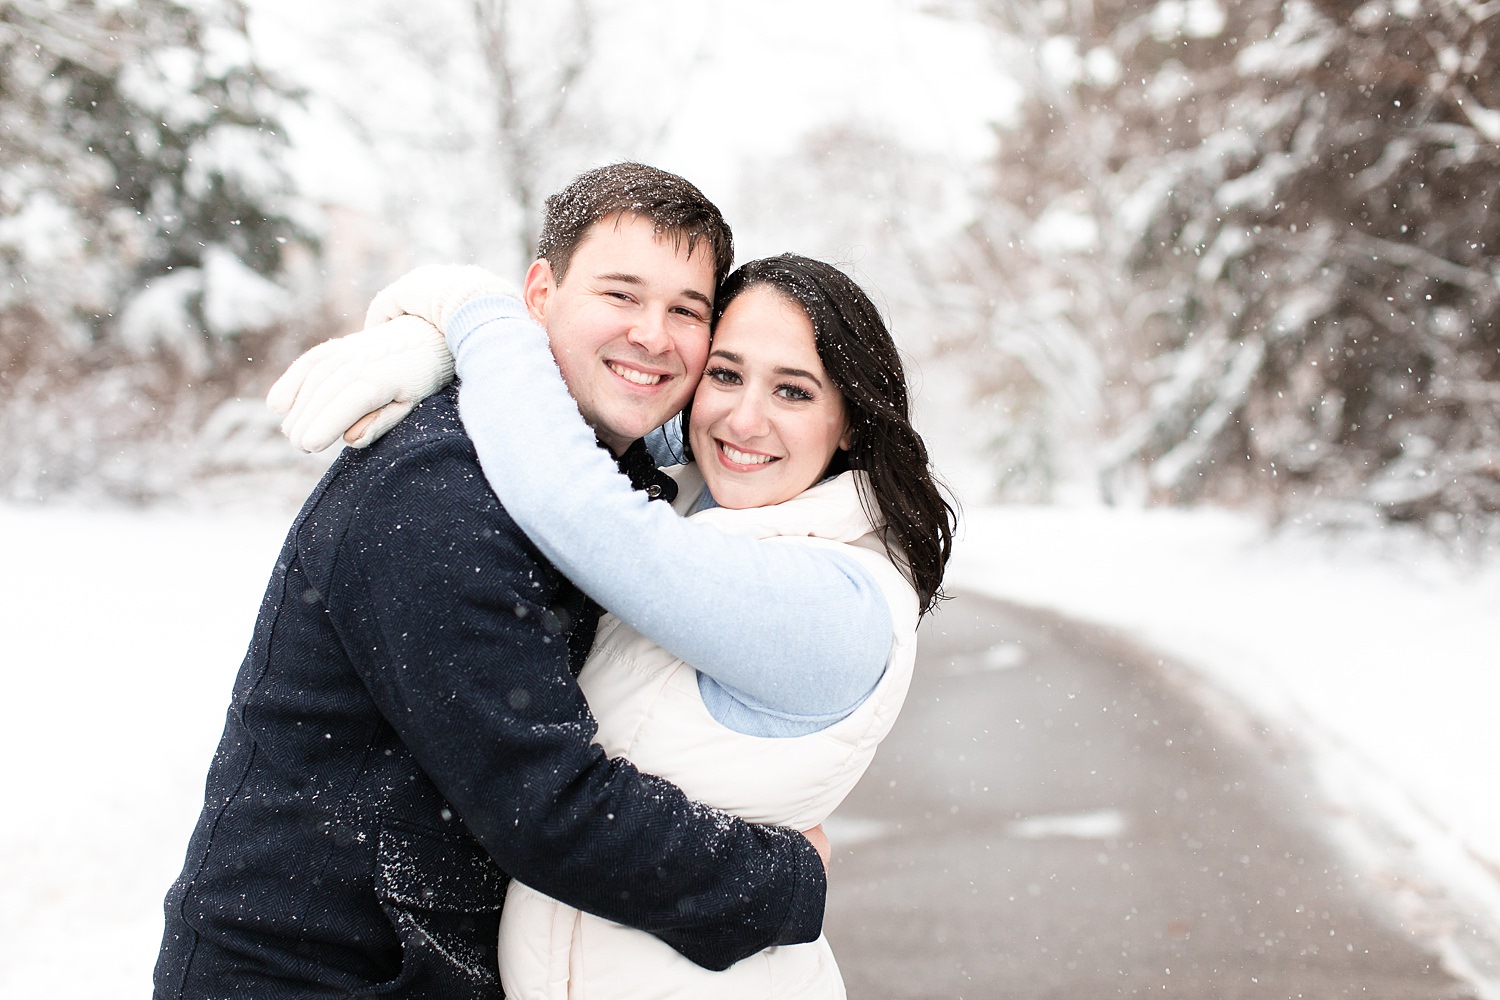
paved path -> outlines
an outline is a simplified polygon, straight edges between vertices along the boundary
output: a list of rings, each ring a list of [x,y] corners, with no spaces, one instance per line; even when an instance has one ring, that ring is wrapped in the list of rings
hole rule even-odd
[[[828,827],[836,843],[828,928],[853,1000],[896,998],[996,998],[1080,1000],[1113,997],[1453,1000],[1475,996],[1388,918],[1320,835],[1295,762],[1253,730],[1211,727],[1204,712],[1166,682],[1153,659],[1102,632],[970,595],[960,595],[924,626],[917,679],[901,719],[859,787]]]

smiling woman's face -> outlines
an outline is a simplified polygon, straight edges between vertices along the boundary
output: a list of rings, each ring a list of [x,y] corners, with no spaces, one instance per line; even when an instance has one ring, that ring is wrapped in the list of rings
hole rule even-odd
[[[707,366],[693,399],[689,437],[695,458],[715,501],[723,507],[740,509],[784,502],[807,489],[822,477],[838,447],[848,448],[849,427],[844,398],[828,377],[817,354],[812,323],[801,307],[770,285],[758,285],[741,292],[725,310],[716,328]]]

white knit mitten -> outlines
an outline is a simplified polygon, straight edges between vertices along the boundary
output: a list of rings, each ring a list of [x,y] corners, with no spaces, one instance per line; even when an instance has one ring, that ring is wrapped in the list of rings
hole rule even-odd
[[[416,403],[437,391],[453,377],[454,363],[441,333],[431,322],[414,315],[403,315],[353,334],[321,343],[301,355],[271,388],[266,400],[272,411],[285,418],[280,428],[296,447],[309,452],[321,451],[342,437],[354,448],[367,447],[408,414]]]
[[[472,299],[492,295],[520,298],[514,286],[482,268],[470,265],[427,265],[411,271],[378,293],[372,301],[366,315],[365,326],[369,327],[401,315],[420,316],[444,332],[448,321],[458,308]]]

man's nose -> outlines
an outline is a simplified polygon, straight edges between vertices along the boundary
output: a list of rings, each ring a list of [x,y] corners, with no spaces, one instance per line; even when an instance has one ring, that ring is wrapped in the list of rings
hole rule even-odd
[[[628,338],[630,342],[651,354],[656,355],[667,353],[672,343],[670,335],[667,330],[665,317],[654,310],[645,310],[636,319],[631,328]]]

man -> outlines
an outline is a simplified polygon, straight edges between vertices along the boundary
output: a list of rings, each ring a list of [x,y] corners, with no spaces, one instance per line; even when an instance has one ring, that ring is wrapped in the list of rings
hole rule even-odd
[[[368,450],[344,452],[312,494],[288,534],[242,666],[184,870],[166,898],[166,931],[155,977],[156,997],[497,997],[496,932],[505,885],[511,875],[573,906],[652,932],[699,964],[718,969],[766,946],[811,941],[819,934],[825,885],[822,859],[800,833],[748,825],[694,805],[673,786],[606,757],[590,742],[595,726],[573,676],[591,645],[598,609],[543,559],[490,493],[459,420],[452,388],[425,402]],[[716,208],[683,179],[636,163],[585,173],[549,202],[537,260],[527,274],[527,302],[546,326],[559,366],[585,417],[639,488],[671,495],[638,438],[682,408],[704,367],[714,289],[731,262],[731,235]]]

